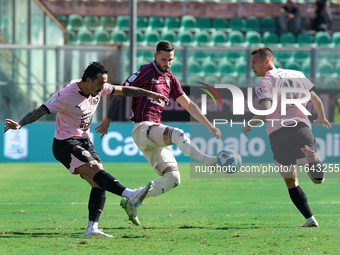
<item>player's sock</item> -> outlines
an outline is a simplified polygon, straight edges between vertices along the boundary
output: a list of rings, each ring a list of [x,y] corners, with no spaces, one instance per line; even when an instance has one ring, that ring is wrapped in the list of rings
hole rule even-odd
[[[129,199],[133,197],[135,191],[127,188],[123,191],[122,196],[123,197],[124,197]]]
[[[311,223],[316,222],[316,220],[314,216],[310,216],[312,217],[306,219],[307,223]]]
[[[120,184],[120,182],[111,175],[103,170],[101,170],[96,174],[94,175],[93,180],[103,189],[113,193],[117,195],[122,196],[123,191],[127,188]]]
[[[105,194],[105,190],[104,190],[101,188],[99,188],[93,187],[91,191],[89,200],[88,204],[89,216],[89,221],[98,222],[100,216],[103,211],[105,203],[106,198]]]
[[[169,136],[170,142],[176,145],[184,154],[193,158],[209,166],[213,163],[214,159],[214,157],[206,154],[201,151],[200,150],[197,145],[192,142],[185,134],[183,130],[176,128],[171,128],[169,131]]]
[[[98,222],[94,221],[89,221],[87,228],[87,231],[92,232],[94,230],[98,230]]]
[[[154,197],[162,194],[168,191],[173,188],[177,187],[180,183],[180,173],[177,167],[175,167],[168,169],[164,174],[164,176],[153,180],[154,184],[153,190],[151,191],[149,196],[147,197]]]
[[[307,198],[304,192],[300,186],[295,187],[290,189],[288,189],[290,197],[292,201],[297,208],[302,214],[306,219],[312,217],[313,215],[311,212],[310,208],[307,201]]]

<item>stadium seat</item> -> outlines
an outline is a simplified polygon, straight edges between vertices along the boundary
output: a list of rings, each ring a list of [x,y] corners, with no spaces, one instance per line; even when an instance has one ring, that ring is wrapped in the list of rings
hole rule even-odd
[[[82,16],[81,16],[77,14],[72,14],[68,16],[67,25],[67,29],[70,30],[74,30],[76,31],[83,27],[83,20]]]
[[[195,30],[197,25],[197,21],[195,17],[188,15],[184,15],[181,19],[181,30],[195,31],[193,30]]]
[[[71,30],[67,30],[68,32],[68,44],[72,45],[76,43],[76,36],[75,32]]]
[[[77,42],[75,43],[80,44],[92,44],[93,42],[93,37],[92,33],[88,30],[84,28],[82,28],[82,29],[78,31],[77,36]]]
[[[295,45],[295,37],[293,33],[289,32],[287,33],[285,33],[281,34],[280,39],[280,43],[284,46],[291,46]]]
[[[306,60],[310,60],[311,56],[311,52],[310,51],[306,51],[298,50],[293,52],[293,56],[294,60],[298,61],[299,62],[304,62]]]
[[[276,59],[274,59],[274,64],[276,68],[283,68],[283,64]]]
[[[202,77],[196,76],[192,76],[188,78],[188,80],[187,85],[190,86],[203,86],[197,83],[199,82],[204,82],[204,79]]]
[[[148,27],[148,21],[146,17],[138,16],[136,21],[136,25],[138,30],[145,31]]]
[[[207,58],[206,53],[205,51],[199,50],[190,50],[188,53],[188,57],[197,61],[201,62],[205,60]]]
[[[127,31],[129,30],[130,22],[130,17],[128,16],[117,16],[116,21],[116,25],[117,29],[124,30],[122,31]]]
[[[286,61],[284,68],[287,69],[300,71],[301,70],[301,66],[295,61],[288,61],[287,63]]]
[[[253,46],[260,45],[262,40],[261,37],[260,33],[256,31],[250,31],[246,32],[245,38],[245,42],[248,43],[248,44]]]
[[[115,28],[115,21],[114,17],[108,16],[101,16],[99,20],[100,26],[101,27],[106,30],[111,31]]]
[[[276,32],[278,31],[278,27],[276,19],[270,16],[267,16],[263,18],[261,22],[261,27],[263,32],[267,31],[270,32]]]
[[[216,75],[217,71],[217,67],[216,63],[215,63],[212,61],[206,60],[202,62],[201,69],[201,75],[202,77],[207,76],[211,76]]]
[[[254,3],[268,3],[271,1],[267,0],[254,0]]]
[[[302,33],[298,34],[297,38],[297,42],[299,45],[300,46],[312,46],[312,45],[314,41],[314,39],[312,35],[308,33]]]
[[[178,61],[174,62],[173,62],[172,66],[171,64],[171,70],[170,68],[171,73],[175,75],[178,79],[182,79],[183,75],[183,66],[182,62]]]
[[[142,59],[146,59],[145,60],[150,62],[153,61],[154,57],[154,51],[146,50],[142,50],[137,52],[140,58],[141,57]]]
[[[248,16],[250,17],[246,18],[246,30],[249,31],[258,31],[262,30],[260,28],[260,21],[257,17],[253,16]]]
[[[265,46],[278,46],[279,42],[279,38],[277,34],[278,33],[266,31],[263,35],[262,40],[263,38],[263,42]]]
[[[143,32],[139,30],[137,30],[136,33],[136,41],[137,45],[141,46],[144,45],[145,45],[144,36]]]
[[[164,28],[169,30],[178,31],[180,27],[180,22],[181,22],[179,18],[177,17],[166,17],[164,20]]]
[[[230,61],[226,60],[225,60],[218,62],[217,72],[218,70],[218,76],[223,77],[227,76],[228,77],[232,77],[233,75],[234,69],[233,65]]]
[[[121,44],[119,43],[124,44],[128,44],[129,42],[129,41],[126,34],[123,30],[114,30],[111,34],[110,39],[110,43],[113,44],[118,44],[116,43]]]
[[[153,30],[160,31],[164,29],[164,19],[161,17],[155,16],[151,16],[150,18],[149,16],[148,25],[149,29]]]
[[[236,82],[234,78],[225,76],[222,76],[220,79],[220,84],[223,84],[236,85]]]
[[[228,41],[229,41],[231,45],[239,45],[244,43],[244,36],[242,32],[238,31],[231,31],[228,35]]]
[[[332,42],[333,42],[335,46],[340,46],[340,32],[334,32],[332,35]]]
[[[197,61],[189,59],[187,65],[188,77],[197,76],[199,76],[200,72],[200,65]]]
[[[245,31],[246,29],[246,22],[243,18],[235,17],[230,19],[230,27],[232,30]]]
[[[247,65],[246,61],[237,61],[236,63],[235,61],[234,69],[235,77],[246,77],[246,71]]]
[[[309,78],[311,71],[311,64],[310,60],[306,60],[308,61],[304,61],[301,66],[301,70],[307,78],[308,76]]]
[[[207,17],[200,17],[198,18],[197,19],[197,23],[196,25],[197,29],[203,30],[210,31],[212,27],[211,26],[211,19]]]
[[[56,16],[59,22],[65,27],[67,26],[67,17],[64,15],[58,15]]]
[[[329,33],[328,32],[320,31],[315,34],[315,42],[317,45],[318,46],[328,46],[332,41],[332,39]]]
[[[240,50],[234,51],[236,50],[232,51],[226,50],[225,54],[225,58],[228,60],[233,62],[238,61],[244,61],[246,58],[246,51],[238,51]]]
[[[174,44],[178,43],[177,42],[177,36],[175,32],[171,30],[165,30],[167,31],[163,31],[161,35],[161,40],[165,40],[169,41]]]
[[[228,38],[225,32],[223,31],[214,31],[213,33],[212,31],[211,37],[211,41],[214,46],[226,46],[227,44]]]
[[[144,40],[146,45],[157,45],[160,40],[160,36],[158,32],[156,31],[146,31],[144,35]]]
[[[108,32],[100,28],[101,29],[97,29],[94,33],[94,44],[105,44],[109,43],[110,39],[110,36]]]
[[[206,31],[200,31],[196,32],[194,37],[195,41],[198,46],[209,46],[210,42],[210,36],[208,32]]]
[[[340,86],[339,78],[325,78],[323,82],[323,87],[321,88],[326,89],[334,89],[339,90]]]
[[[292,60],[293,54],[293,52],[288,50],[285,50],[281,51],[277,51],[275,52],[274,50],[274,55],[277,60],[281,62],[286,62]]]
[[[287,1],[285,0],[270,0],[270,2],[275,3],[284,3]]]
[[[83,23],[84,27],[85,27],[90,30],[96,30],[99,26],[100,25],[99,18],[96,16],[85,16],[83,19]]]
[[[229,30],[229,26],[227,20],[227,19],[219,17],[217,17],[213,19],[213,23],[212,27],[216,30],[228,31]]]
[[[340,61],[338,61],[335,65],[335,75],[339,77],[340,77]]]
[[[218,77],[212,76],[208,76],[210,77],[204,77],[203,82],[211,86],[214,86],[215,84],[219,84],[220,79]]]
[[[189,31],[182,31],[178,33],[178,42],[180,46],[193,46],[194,40],[193,34]]]
[[[144,59],[137,59],[137,61],[136,70],[134,71],[136,71],[140,69],[141,66],[149,64],[150,62]]]
[[[335,74],[334,70],[334,66],[330,63],[326,61],[323,61],[319,63],[318,62],[317,69],[316,77],[333,77]]]

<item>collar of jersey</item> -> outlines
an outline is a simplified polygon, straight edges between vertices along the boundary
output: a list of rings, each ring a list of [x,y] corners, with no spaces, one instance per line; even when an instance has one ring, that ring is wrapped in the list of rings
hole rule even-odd
[[[160,75],[165,76],[166,74],[161,72],[158,68],[156,64],[154,63],[156,62],[152,62],[153,65],[156,70]]]

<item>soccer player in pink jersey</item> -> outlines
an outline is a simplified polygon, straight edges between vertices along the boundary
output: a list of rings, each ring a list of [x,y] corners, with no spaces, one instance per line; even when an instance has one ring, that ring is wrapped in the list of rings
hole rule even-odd
[[[149,196],[152,197],[160,195],[179,185],[180,183],[180,174],[177,162],[172,151],[168,146],[175,144],[185,154],[207,165],[213,165],[216,157],[207,155],[200,151],[198,147],[193,143],[190,140],[181,129],[161,124],[161,115],[164,109],[164,102],[159,103],[147,96],[132,100],[133,117],[130,119],[135,123],[132,132],[132,136],[136,144],[155,171],[160,177],[153,180],[155,185]],[[221,135],[220,130],[212,125],[202,113],[198,107],[183,91],[179,81],[170,71],[171,66],[174,58],[174,46],[168,41],[161,41],[157,45],[153,63],[142,66],[139,71],[131,75],[125,82],[124,86],[143,88],[150,91],[154,91],[162,94],[167,98],[170,96],[175,100],[196,119],[207,127],[210,132],[218,139]],[[110,104],[107,116],[96,129],[103,135],[107,132],[108,127],[116,109],[123,97],[113,97]],[[129,201],[123,198],[120,205],[127,211]]]
[[[102,163],[89,138],[89,132],[93,115],[99,103],[101,96],[108,95],[122,95],[135,97],[146,96],[152,98],[155,102],[168,101],[165,96],[155,92],[134,87],[115,86],[107,83],[108,78],[107,69],[104,65],[98,62],[93,62],[85,69],[82,79],[73,80],[64,88],[58,91],[49,99],[45,103],[29,112],[19,123],[7,118],[4,128],[4,132],[10,129],[16,130],[39,119],[44,115],[52,112],[57,113],[56,122],[56,129],[53,144],[53,153],[56,159],[62,163],[72,174],[78,174],[90,184],[92,188],[90,195],[88,206],[89,214],[89,221],[87,230],[84,236],[98,236],[113,237],[104,233],[98,227],[98,223],[100,215],[103,211],[106,198],[105,191],[108,191],[125,198],[129,201],[129,213],[135,216],[134,219],[138,224],[138,219],[136,215],[136,209],[153,188],[153,182],[150,182],[144,187],[134,190],[129,189],[125,187],[116,179],[104,170]]]
[[[255,91],[259,99],[260,110],[268,110],[272,108],[273,98],[278,96],[277,107],[273,113],[266,115],[255,115],[250,122],[243,127],[243,133],[247,136],[248,131],[251,131],[251,127],[256,125],[267,119],[267,130],[276,165],[287,167],[282,169],[289,169],[289,172],[282,171],[281,174],[285,181],[291,200],[297,208],[306,219],[306,222],[299,227],[319,227],[318,223],[312,213],[307,201],[307,197],[299,185],[297,175],[297,165],[304,165],[309,176],[314,183],[319,184],[323,183],[324,179],[324,174],[321,159],[318,150],[318,145],[311,131],[311,124],[306,114],[298,107],[294,104],[290,105],[286,104],[286,115],[281,110],[281,95],[282,89],[286,87],[302,89],[310,92],[311,96],[310,99],[316,111],[318,116],[314,123],[318,123],[329,130],[331,126],[325,116],[324,108],[321,100],[314,91],[315,87],[305,75],[299,71],[275,68],[274,63],[274,56],[271,50],[267,47],[262,47],[252,51],[251,68],[257,77],[264,77],[256,84]],[[287,98],[301,99],[307,96],[303,93],[300,92],[296,93],[287,93]],[[277,96],[272,92],[277,89]]]

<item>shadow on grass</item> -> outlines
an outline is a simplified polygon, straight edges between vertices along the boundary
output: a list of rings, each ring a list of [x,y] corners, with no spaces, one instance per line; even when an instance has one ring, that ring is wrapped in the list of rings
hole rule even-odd
[[[0,239],[3,238],[11,238],[30,237],[40,238],[43,237],[60,237],[64,236],[71,237],[78,237],[82,236],[82,234],[78,232],[79,233],[65,233],[55,232],[51,233],[45,232],[21,232],[15,231],[17,232],[5,232],[4,234],[0,235]]]

